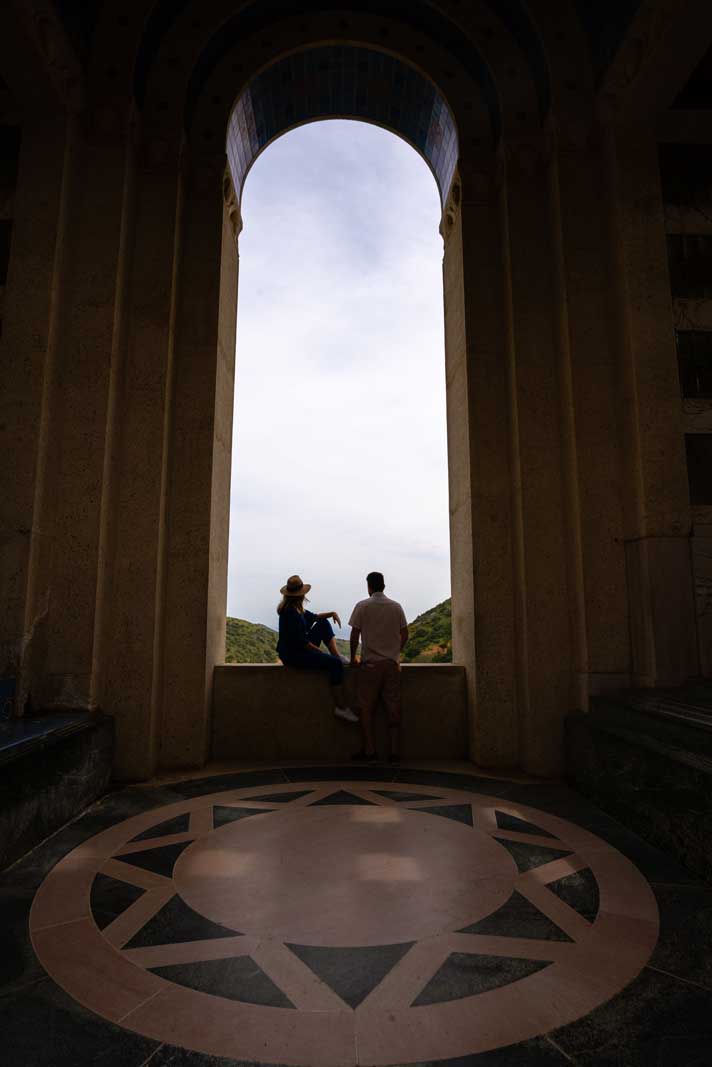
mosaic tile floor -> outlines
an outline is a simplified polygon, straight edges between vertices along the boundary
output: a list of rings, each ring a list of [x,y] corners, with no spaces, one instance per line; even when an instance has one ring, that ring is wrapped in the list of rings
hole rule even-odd
[[[115,792],[6,873],[0,884],[0,907],[10,926],[9,950],[0,956],[0,1023],[4,1064],[31,1067],[140,1067],[223,1067],[253,1064],[301,1067],[438,1064],[454,1067],[589,1064],[703,1065],[712,1061],[712,891],[564,786],[537,785],[427,770],[342,766],[251,771]]]

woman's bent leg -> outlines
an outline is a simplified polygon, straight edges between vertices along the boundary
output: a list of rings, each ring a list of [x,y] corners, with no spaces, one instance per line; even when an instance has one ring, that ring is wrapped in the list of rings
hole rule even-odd
[[[332,627],[327,619],[317,619],[308,632],[308,638],[310,642],[318,647],[322,642],[328,648],[334,639],[334,632]]]

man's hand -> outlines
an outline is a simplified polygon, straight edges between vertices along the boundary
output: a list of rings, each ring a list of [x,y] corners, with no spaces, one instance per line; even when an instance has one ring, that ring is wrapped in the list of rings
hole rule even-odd
[[[350,638],[350,665],[356,667],[360,665],[360,661],[358,661],[356,655],[360,639],[360,628],[352,627]]]
[[[341,628],[341,623],[340,618],[337,612],[332,612],[332,617],[337,626],[337,627]]]

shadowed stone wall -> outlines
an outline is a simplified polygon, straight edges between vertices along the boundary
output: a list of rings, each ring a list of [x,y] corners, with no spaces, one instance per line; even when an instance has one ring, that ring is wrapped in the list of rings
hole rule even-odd
[[[61,6],[11,4],[0,15],[0,68],[21,134],[0,347],[0,453],[14,460],[0,465],[0,671],[19,678],[19,703],[102,708],[115,718],[117,776],[146,778],[158,767],[199,766],[210,753],[213,670],[223,657],[240,204],[226,153],[236,103],[269,82],[267,103],[298,121],[344,111],[338,93],[298,117],[296,87],[278,76],[328,48],[392,75],[358,114],[408,137],[433,166],[442,194],[454,649],[467,695],[468,752],[484,765],[560,774],[566,712],[586,708],[591,694],[631,685],[674,685],[710,666],[707,615],[699,609],[703,516],[691,508],[684,440],[693,416],[680,397],[666,242],[666,219],[657,157],[658,125],[689,139],[702,120],[669,109],[712,39],[712,9],[693,3],[673,12],[657,0],[608,25],[604,9],[594,27],[580,21],[574,1],[357,3],[342,11],[257,0],[239,7],[221,0],[177,4],[110,1],[83,26],[63,24]],[[428,91],[398,96],[395,76],[405,69]],[[251,144],[253,155],[285,124],[277,121]],[[423,135],[412,103],[431,100]]]

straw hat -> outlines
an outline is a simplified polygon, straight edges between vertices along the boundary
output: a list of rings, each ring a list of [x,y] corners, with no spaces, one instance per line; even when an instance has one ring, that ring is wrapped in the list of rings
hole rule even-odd
[[[311,585],[303,583],[301,578],[297,575],[293,575],[287,580],[287,584],[280,589],[282,595],[288,597],[300,597],[305,595],[311,590]]]

